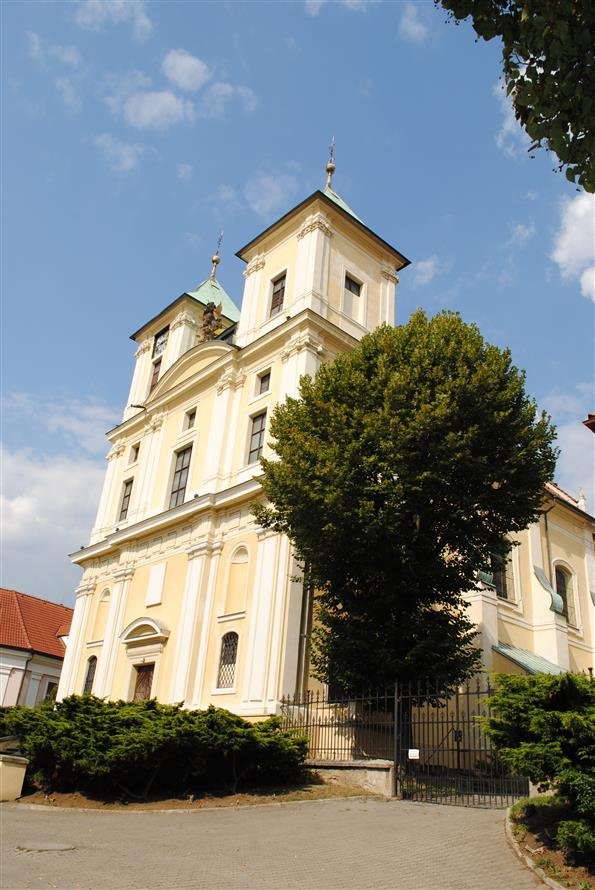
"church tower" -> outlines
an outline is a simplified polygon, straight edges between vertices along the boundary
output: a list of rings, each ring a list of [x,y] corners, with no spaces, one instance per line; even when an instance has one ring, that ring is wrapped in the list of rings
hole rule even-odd
[[[184,702],[187,707],[201,708],[213,703],[249,717],[275,713],[281,696],[303,689],[308,677],[304,641],[307,630],[307,593],[296,578],[299,573],[288,538],[256,526],[250,506],[260,496],[259,458],[271,452],[266,437],[273,406],[296,392],[301,374],[315,374],[322,362],[352,348],[363,335],[383,323],[394,324],[397,275],[410,261],[361,221],[333,189],[334,159],[331,153],[325,184],[238,250],[237,256],[246,263],[242,313],[217,280],[220,249],[213,256],[211,274],[194,290],[183,293],[131,335],[137,346],[135,367],[122,423],[108,433],[110,448],[104,485],[89,544],[71,556],[83,569],[58,695],[87,692],[113,699],[157,697],[162,702]]]

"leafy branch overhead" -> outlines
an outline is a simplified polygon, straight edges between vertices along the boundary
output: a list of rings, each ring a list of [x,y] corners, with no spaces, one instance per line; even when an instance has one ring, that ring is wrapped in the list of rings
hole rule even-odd
[[[317,591],[313,659],[317,675],[349,689],[388,685],[397,679],[431,678],[444,684],[455,684],[471,673],[477,661],[473,627],[465,615],[462,594],[475,586],[476,571],[489,565],[492,554],[507,555],[507,532],[524,529],[536,516],[542,500],[542,487],[555,471],[554,430],[524,391],[524,375],[512,364],[510,352],[486,343],[475,325],[466,325],[457,314],[444,312],[429,320],[421,310],[397,329],[384,326],[364,337],[356,348],[320,368],[315,378],[301,378],[299,397],[276,407],[271,421],[272,444],[279,460],[262,460],[264,493],[270,504],[254,508],[259,523],[288,534]]]
[[[471,16],[476,35],[488,41],[498,36],[502,39],[503,69],[507,92],[511,98],[516,116],[534,143],[534,149],[544,146],[556,153],[568,180],[577,183],[589,192],[595,192],[595,56],[593,50],[595,43],[595,4],[590,0],[436,0],[457,21]]]

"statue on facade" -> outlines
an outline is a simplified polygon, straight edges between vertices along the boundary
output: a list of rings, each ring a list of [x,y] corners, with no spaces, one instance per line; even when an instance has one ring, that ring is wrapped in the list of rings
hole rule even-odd
[[[198,342],[205,342],[213,339],[224,329],[221,321],[222,312],[222,308],[221,304],[216,305],[212,302],[208,302],[205,307],[202,319],[201,327],[198,333]]]

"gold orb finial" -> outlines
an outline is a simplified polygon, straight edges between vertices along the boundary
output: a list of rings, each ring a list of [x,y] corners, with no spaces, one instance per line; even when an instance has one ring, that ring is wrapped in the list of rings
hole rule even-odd
[[[332,177],[336,167],[334,160],[335,148],[335,139],[333,135],[329,148],[329,159],[326,166],[327,177],[326,188],[332,188]]]

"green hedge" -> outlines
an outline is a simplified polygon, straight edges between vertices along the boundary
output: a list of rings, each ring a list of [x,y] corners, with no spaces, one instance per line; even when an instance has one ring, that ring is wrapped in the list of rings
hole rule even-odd
[[[556,841],[570,859],[593,864],[595,853],[595,683],[590,677],[568,673],[560,675],[513,676],[501,674],[496,676],[496,691],[490,700],[495,717],[486,720],[485,727],[502,759],[517,773],[528,776],[542,790],[552,790],[555,795],[551,804],[567,803],[567,816],[557,824]]]
[[[149,792],[173,795],[210,788],[236,790],[240,783],[292,782],[301,775],[307,750],[307,741],[280,730],[280,720],[274,716],[260,723],[250,723],[226,710],[210,707],[205,711],[189,711],[177,706],[162,705],[154,700],[134,702],[107,702],[90,695],[69,697],[58,703],[49,702],[35,708],[16,707],[0,709],[0,734],[21,736],[23,754],[30,759],[29,773],[40,786],[47,790],[78,791],[99,797],[127,796],[146,798]]]

